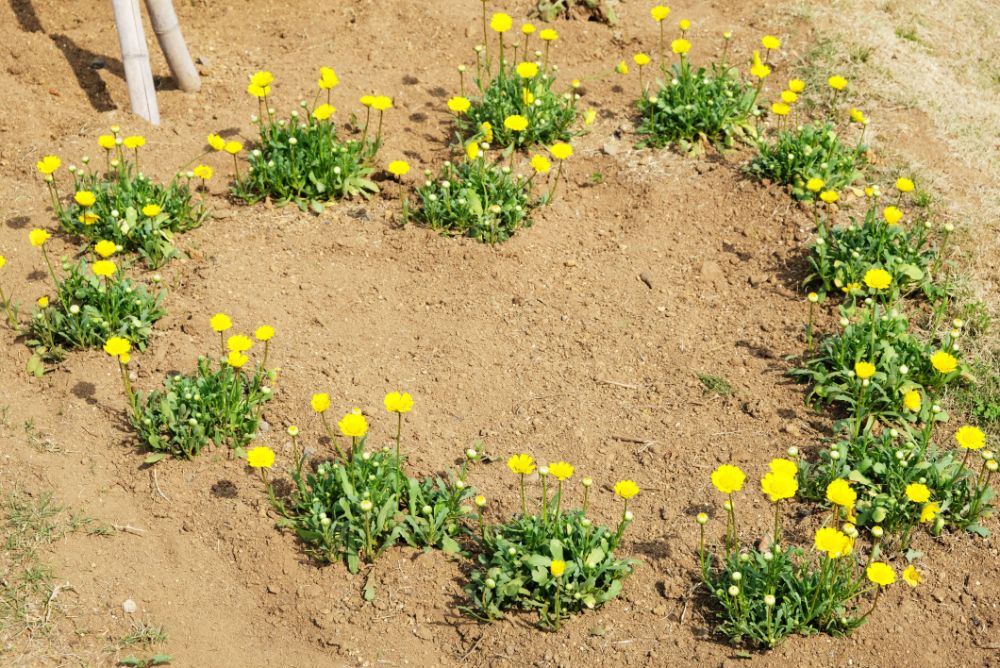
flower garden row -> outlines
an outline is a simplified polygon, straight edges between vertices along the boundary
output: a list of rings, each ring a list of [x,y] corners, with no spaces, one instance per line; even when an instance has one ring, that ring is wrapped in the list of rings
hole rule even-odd
[[[740,539],[735,505],[746,475],[725,464],[711,478],[725,498],[726,532],[717,556],[701,514],[700,568],[720,631],[736,641],[771,647],[792,633],[847,633],[868,618],[883,587],[895,581],[894,561],[915,556],[908,549],[915,528],[985,530],[978,520],[992,509],[991,474],[998,468],[980,430],[967,425],[954,432],[963,456],[934,445],[935,426],[949,419],[936,401],[945,387],[967,374],[959,354],[960,321],[929,343],[911,332],[907,314],[914,298],[927,301],[935,315],[932,337],[945,318],[947,288],[937,280],[950,225],[940,234],[927,222],[905,214],[912,181],[897,181],[898,196],[887,203],[876,185],[865,188],[866,214],[839,225],[841,194],[864,174],[866,116],[840,108],[847,80],[829,78],[831,120],[811,121],[799,107],[806,84],[793,78],[769,108],[775,122],[766,128],[759,103],[782,43],[766,35],[745,76],[729,60],[730,33],[722,35],[721,56],[706,67],[690,63],[687,20],[669,44],[665,32],[669,9],[658,5],[650,13],[659,26],[657,83],[643,77],[654,58],[636,53],[640,146],[674,146],[686,153],[750,142],[758,150],[747,171],[789,187],[793,197],[814,202],[817,239],[810,249],[810,305],[804,366],[791,373],[811,385],[811,401],[843,410],[832,445],[808,461],[796,449],[772,464],[760,484],[776,510],[768,547]],[[287,428],[296,452],[288,468],[293,491],[280,499],[271,485],[276,456],[267,446],[253,446],[263,405],[271,398],[278,371],[267,364],[274,328],[261,325],[252,337],[230,333],[232,321],[219,313],[209,323],[220,338],[218,355],[202,356],[194,373],[165,378],[163,389],[144,395],[130,386],[131,353],[144,348],[156,320],[163,316],[164,291],[124,276],[134,255],[155,269],[178,254],[173,237],[200,225],[209,214],[195,195],[215,172],[201,161],[214,150],[233,156],[232,195],[248,204],[266,199],[320,209],[325,202],[373,194],[385,113],[394,105],[388,96],[364,96],[365,118],[342,137],[333,119],[332,91],[340,84],[333,70],[321,67],[317,94],[283,119],[271,108],[273,75],[254,73],[247,91],[258,100],[258,140],[241,172],[242,143],[211,134],[197,165],[161,186],[139,171],[142,136],[123,136],[118,127],[99,138],[104,168],[72,167],[73,196],[64,200],[55,176],[62,162],[52,155],[39,161],[62,231],[89,243],[82,259],[54,264],[45,247],[50,234],[41,228],[30,233],[54,283],[55,297],[42,297],[23,329],[16,305],[0,290],[9,323],[35,351],[29,369],[37,373],[72,349],[101,347],[118,362],[132,424],[151,461],[170,455],[192,459],[208,443],[229,445],[258,470],[280,525],[296,532],[310,554],[322,561],[344,560],[353,572],[395,543],[477,556],[480,564],[468,581],[469,614],[489,620],[512,608],[536,610],[545,626],[558,627],[563,616],[613,599],[635,564],[614,554],[632,517],[626,505],[640,490],[628,479],[614,486],[624,505],[617,528],[596,527],[587,516],[592,481],[582,479],[580,507],[570,508],[572,466],[562,461],[539,467],[527,454],[511,456],[507,466],[520,477],[521,514],[501,525],[486,524],[483,499],[467,482],[468,468],[481,458],[474,449],[450,479],[409,478],[401,445],[403,415],[413,407],[410,395],[391,393],[384,404],[397,418],[395,447],[367,448],[368,424],[359,410],[348,414],[333,429],[326,419],[330,397],[315,394],[311,406],[337,454],[323,463],[309,462],[295,426]],[[560,36],[552,29],[538,31],[541,50],[530,51],[536,28],[526,23],[511,41],[512,18],[499,12],[488,21],[484,1],[483,44],[476,47],[475,75],[466,98],[466,66],[459,66],[459,94],[449,100],[462,157],[416,187],[417,205],[402,192],[400,221],[412,218],[444,232],[499,243],[530,223],[530,211],[553,200],[574,138],[595,120],[594,111],[579,112],[581,81],[560,95],[550,51]],[[816,553],[784,544],[781,508],[797,495],[805,502],[830,506],[815,534]],[[814,344],[814,309],[838,298],[842,330]],[[538,473],[542,498],[528,502],[523,477]],[[411,171],[408,163],[393,159],[385,169],[400,182]],[[861,127],[850,145],[840,137],[848,123]],[[920,581],[919,571],[911,564],[902,574],[911,585]],[[530,177],[517,172],[526,150]],[[973,449],[983,453],[981,464],[969,462]],[[622,60],[615,69],[628,76],[630,66]],[[252,349],[264,349],[251,365]]]

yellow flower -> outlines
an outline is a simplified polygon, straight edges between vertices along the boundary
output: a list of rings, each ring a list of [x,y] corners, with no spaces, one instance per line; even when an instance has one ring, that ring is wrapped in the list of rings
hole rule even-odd
[[[320,77],[316,84],[323,90],[329,90],[335,87],[339,84],[339,80],[333,69],[326,67],[320,67]]]
[[[957,367],[957,359],[945,351],[937,351],[931,355],[930,360],[933,367],[940,373],[946,374],[954,371]]]
[[[854,369],[855,373],[859,379],[864,380],[872,377],[876,371],[875,365],[865,361],[860,361],[855,364]]]
[[[507,462],[507,466],[513,473],[521,475],[527,475],[533,473],[536,469],[533,458],[527,454],[518,454],[510,457]]]
[[[379,111],[384,111],[390,109],[393,105],[391,97],[386,96],[378,95],[380,96],[375,96],[372,102],[372,108],[373,108]]]
[[[103,347],[104,351],[110,355],[116,357],[129,353],[131,349],[131,344],[127,339],[120,337],[110,337],[105,343]]]
[[[484,507],[488,501],[484,495],[478,495],[474,498],[474,502],[477,507],[480,508]]]
[[[771,109],[773,113],[779,116],[785,116],[789,114],[790,110],[789,106],[783,102],[776,102],[772,104]]]
[[[841,91],[845,89],[848,85],[848,81],[843,77],[838,75],[833,75],[828,80],[828,85],[837,91]]]
[[[61,165],[61,160],[57,156],[50,155],[42,157],[42,160],[36,163],[37,170],[43,174],[50,175],[56,171]]]
[[[212,149],[216,151],[222,151],[226,145],[226,141],[220,136],[216,134],[209,134],[207,137],[207,142]]]
[[[388,412],[401,413],[409,412],[412,408],[414,403],[412,397],[409,393],[391,392],[384,397],[384,403],[385,407]]]
[[[530,163],[535,172],[541,174],[548,174],[551,168],[551,164],[547,158],[541,155],[532,156],[531,163]]]
[[[260,446],[250,449],[247,453],[247,461],[249,466],[255,468],[271,468],[275,460],[275,454],[269,447]]]
[[[615,67],[616,72],[623,75],[627,75],[629,72],[628,66],[624,60],[621,60]]]
[[[658,22],[661,22],[667,18],[670,12],[670,8],[666,6],[659,5],[653,7],[650,12],[653,19]]]
[[[850,294],[855,293],[860,291],[861,287],[860,283],[856,282],[850,282],[841,289],[846,294]]]
[[[640,491],[639,487],[633,480],[626,479],[616,483],[614,487],[614,491],[616,495],[623,499],[628,500],[637,495]]]
[[[899,178],[896,182],[896,187],[899,192],[903,193],[907,193],[913,191],[915,187],[914,183],[911,179],[905,178]]]
[[[504,127],[512,131],[519,132],[524,131],[528,126],[528,121],[523,115],[510,115],[505,118],[504,123]]]
[[[516,71],[519,77],[526,79],[531,79],[538,75],[539,69],[537,64],[533,62],[521,62],[516,67]]]
[[[324,103],[315,108],[312,113],[313,118],[323,121],[328,119],[336,112],[336,108],[329,104]]]
[[[100,216],[93,213],[88,212],[81,214],[78,218],[79,222],[86,225],[92,225],[100,220]]]
[[[869,119],[864,116],[861,110],[855,108],[851,108],[849,113],[851,118],[853,122],[863,125],[868,125]]]
[[[249,358],[238,351],[229,351],[227,358],[227,363],[232,367],[237,369],[243,367],[249,360]]]
[[[826,489],[826,498],[834,504],[846,508],[852,508],[855,504],[857,500],[857,494],[846,480],[838,478],[829,483]]]
[[[241,152],[243,148],[243,146],[240,142],[236,141],[229,141],[224,144],[223,150],[231,155],[235,155]]]
[[[824,527],[817,530],[815,534],[814,544],[818,551],[825,552],[830,559],[835,559],[849,554],[853,548],[853,540],[841,531],[835,528],[829,527]]]
[[[251,349],[253,344],[252,340],[248,337],[244,335],[234,335],[227,338],[227,348],[231,351],[239,352],[241,353]]]
[[[74,194],[74,199],[77,204],[82,207],[91,207],[96,201],[96,197],[92,191],[79,191]]]
[[[596,119],[597,113],[594,109],[588,108],[584,115],[584,124],[587,126],[592,125]]]
[[[354,438],[358,438],[364,436],[367,432],[368,428],[368,424],[360,409],[355,408],[352,412],[345,415],[337,424],[343,435]]]
[[[162,209],[159,205],[155,204],[146,204],[142,209],[142,214],[148,217],[152,218],[160,214]]]
[[[892,567],[885,563],[881,562],[873,562],[866,568],[866,575],[870,581],[880,586],[887,586],[893,584],[896,580],[896,575]]]
[[[671,48],[674,53],[680,55],[686,54],[691,48],[691,43],[687,40],[682,38],[671,41]]]
[[[818,192],[824,187],[825,183],[822,179],[816,178],[809,178],[806,185],[807,189],[813,192]]]
[[[46,308],[49,304],[49,300],[47,296],[42,296],[36,300],[37,305],[41,308]]]
[[[977,427],[967,425],[959,428],[956,432],[954,437],[956,441],[963,449],[970,450],[975,450],[982,449],[985,445],[985,433]]]
[[[555,159],[560,160],[565,160],[572,156],[573,152],[572,146],[566,143],[559,142],[550,147],[550,152]]]
[[[725,494],[731,494],[741,489],[745,479],[745,474],[738,467],[731,465],[725,464],[718,467],[711,475],[711,480],[713,485],[719,491]]]
[[[761,61],[759,51],[753,51],[753,64],[751,68],[751,74],[761,80],[765,79],[771,73],[771,69]]]
[[[903,401],[905,408],[913,412],[919,411],[922,403],[922,399],[918,390],[910,390],[904,394]]]
[[[268,325],[262,325],[256,329],[255,334],[255,338],[261,341],[268,341],[274,336],[275,332],[274,328]]]
[[[504,33],[511,29],[512,25],[512,18],[508,15],[504,13],[495,13],[492,17],[490,25],[493,30],[498,33]]]
[[[478,143],[474,140],[467,143],[465,147],[465,151],[468,159],[471,160],[475,160],[479,156],[480,152],[480,148]]]
[[[273,82],[274,78],[271,72],[262,70],[256,72],[252,75],[250,80],[253,85],[260,87],[264,87],[268,86]]]
[[[534,103],[535,98],[533,93],[527,88],[522,88],[522,97],[524,104],[529,106]]]
[[[126,365],[130,362],[131,358],[130,354],[126,352],[126,353],[123,354],[119,356],[119,360],[122,364]]]
[[[548,468],[551,475],[560,481],[564,481],[572,477],[574,470],[573,466],[563,461],[560,461],[553,464],[550,464]]]
[[[768,495],[771,501],[775,502],[793,497],[799,488],[795,476],[770,471],[761,479],[761,487],[763,492]]]
[[[374,104],[375,96],[369,95],[365,95],[360,98],[360,102],[363,106],[370,107]]]
[[[827,190],[821,192],[819,196],[822,201],[828,204],[836,203],[839,199],[839,194],[835,191],[831,190]]]
[[[888,206],[883,209],[883,216],[888,225],[895,225],[899,223],[903,216],[903,212],[898,208],[894,206]]]
[[[784,90],[781,94],[782,101],[789,105],[795,103],[798,99],[798,95],[794,92],[790,90]]]
[[[95,262],[94,262],[91,268],[93,272],[96,276],[101,276],[106,278],[114,275],[117,270],[115,263],[109,260],[100,260]]]
[[[646,65],[650,63],[651,59],[647,54],[643,53],[638,53],[633,56],[633,59],[636,64],[641,67]]]
[[[100,135],[98,138],[98,143],[100,147],[106,150],[110,150],[115,147],[116,141],[114,135]]]
[[[788,82],[788,89],[793,92],[798,93],[802,93],[805,89],[805,82],[797,79],[793,79]]]
[[[883,269],[875,268],[867,271],[863,278],[863,281],[867,287],[877,290],[882,290],[888,288],[892,282],[892,278],[891,274]]]
[[[387,168],[389,172],[395,176],[400,177],[406,174],[410,171],[410,167],[407,162],[400,160],[396,160],[391,162],[390,162]]]
[[[781,42],[779,38],[769,35],[765,35],[761,41],[762,45],[765,49],[772,50],[779,49],[781,46]]]
[[[47,231],[37,228],[30,231],[29,236],[29,240],[32,246],[37,247],[43,246],[50,237],[50,235]]]
[[[318,393],[312,395],[310,403],[313,411],[320,414],[324,413],[331,406],[329,395],[325,393]]]
[[[480,125],[480,129],[486,142],[493,142],[493,130],[492,125],[488,122],[484,122]]]
[[[217,313],[211,318],[210,323],[211,328],[216,332],[219,333],[226,331],[232,327],[232,322],[228,315],[221,313]]]
[[[776,458],[771,460],[769,467],[770,471],[776,474],[794,477],[797,475],[798,469],[798,465],[794,462],[790,460],[782,458]]]
[[[247,88],[247,92],[253,96],[259,98],[263,98],[270,94],[270,86],[258,86],[252,83],[250,83]]]
[[[131,149],[136,149],[141,147],[145,145],[145,140],[143,136],[130,136],[123,139],[123,144],[126,148]]]
[[[539,37],[544,41],[556,41],[559,37],[557,32],[553,29],[544,29],[539,33]]]
[[[905,494],[909,501],[916,503],[924,503],[928,501],[930,497],[930,490],[926,485],[919,483],[909,483],[905,489]]]
[[[911,563],[902,573],[902,578],[909,586],[914,587],[918,586],[922,581],[922,576]]]
[[[471,103],[466,97],[457,96],[449,99],[447,103],[448,108],[453,112],[458,113],[464,113],[471,107]]]
[[[561,577],[564,573],[566,569],[566,562],[562,560],[552,560],[550,564],[550,572],[553,577],[557,578]]]
[[[209,166],[202,164],[200,164],[193,169],[193,175],[198,178],[205,180],[211,179],[213,175],[213,169]]]
[[[4,256],[0,255],[0,268],[2,268],[4,267],[6,263],[6,259]]]
[[[521,26],[521,30],[524,35],[530,35],[536,31],[536,27],[530,23],[526,23]]]
[[[691,26],[691,21],[686,19],[680,20],[678,25],[681,32],[683,33],[689,30]]]
[[[928,523],[934,521],[937,516],[940,512],[940,507],[938,503],[934,502],[931,502],[924,505],[921,511],[920,520],[921,523]]]

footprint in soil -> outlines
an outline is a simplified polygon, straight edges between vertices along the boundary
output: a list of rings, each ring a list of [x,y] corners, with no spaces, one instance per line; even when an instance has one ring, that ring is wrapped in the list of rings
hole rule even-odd
[[[30,224],[31,220],[29,216],[14,216],[6,220],[6,226],[12,229],[18,229],[16,230],[25,229]]]
[[[220,498],[236,498],[238,494],[236,485],[231,481],[223,478],[214,484],[211,489],[213,496]]]

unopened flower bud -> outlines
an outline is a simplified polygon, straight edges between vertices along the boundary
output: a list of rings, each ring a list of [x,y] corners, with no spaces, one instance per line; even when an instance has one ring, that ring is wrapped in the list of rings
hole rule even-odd
[[[765,606],[769,607],[773,607],[776,602],[775,596],[768,594],[770,595],[765,595],[764,599],[763,599]]]

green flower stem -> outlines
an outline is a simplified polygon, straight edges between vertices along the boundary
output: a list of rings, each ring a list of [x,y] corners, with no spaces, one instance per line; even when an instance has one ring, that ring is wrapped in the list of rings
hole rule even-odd
[[[521,473],[520,476],[520,492],[522,507],[522,516],[527,516],[526,502],[525,483],[525,474]]]
[[[559,183],[562,171],[564,161],[559,161],[556,176],[553,183],[552,187],[548,193],[546,202],[548,203],[551,202],[557,187]]]
[[[484,38],[483,43],[483,47],[488,59],[488,44],[487,17],[486,0],[482,0],[482,9],[483,31]],[[477,57],[477,69],[478,67],[478,55]]]
[[[12,329],[16,331],[18,330],[18,324],[12,309],[10,302],[3,291],[2,286],[0,286],[0,298],[3,302],[7,317],[8,317],[8,321]]]
[[[53,280],[54,286],[57,290],[60,284],[58,279],[48,256],[44,245],[41,245],[40,248],[46,265],[49,271],[51,277]]]
[[[561,582],[560,578],[556,578],[556,583],[555,612],[555,630],[558,631],[560,626],[561,608],[560,610],[561,600]]]
[[[813,334],[814,312],[815,304],[810,300],[809,307],[807,330],[807,354],[811,355],[813,351]]]
[[[707,575],[707,566],[705,548],[705,524],[699,524],[700,531],[699,546],[699,561],[704,579]]]
[[[339,458],[346,463],[347,460],[343,452],[339,446],[339,444],[330,427],[324,413],[320,413],[321,421],[329,439],[335,448]]]
[[[366,545],[365,550],[366,560],[372,561],[373,555],[373,547],[371,534],[370,517],[370,511],[364,511],[364,524]]]
[[[547,485],[546,476],[541,476],[542,488],[542,511],[543,521],[547,526],[548,520],[548,504]]]
[[[398,418],[397,422],[396,445],[395,456],[396,454],[396,489],[398,493],[401,488],[402,483],[401,479],[402,475],[402,465],[400,457],[401,430],[402,424],[402,413],[400,412],[396,414]]]
[[[558,482],[556,498],[556,509],[555,518],[557,521],[560,514],[561,508],[562,486],[562,482],[561,478]]]
[[[775,502],[774,525],[774,531],[773,533],[775,546],[780,543],[781,524],[780,519],[780,500]]]
[[[380,144],[381,140],[382,129],[384,112],[381,110],[379,110],[379,118],[376,137],[375,142],[376,146]]]
[[[584,495],[582,507],[582,511],[585,515],[588,509],[589,493],[589,487],[585,485],[584,490]]]
[[[864,621],[874,611],[882,589],[880,585],[876,590],[875,596],[873,600],[872,605],[868,611],[858,619],[859,623]]]

